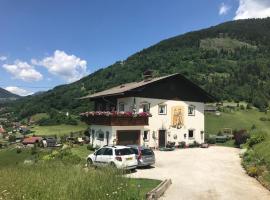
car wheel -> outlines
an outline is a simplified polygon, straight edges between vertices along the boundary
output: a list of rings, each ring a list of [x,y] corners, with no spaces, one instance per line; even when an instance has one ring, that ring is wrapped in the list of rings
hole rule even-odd
[[[89,167],[93,166],[93,162],[92,159],[88,158],[87,161],[87,166]]]
[[[111,162],[110,165],[112,168],[116,168],[116,166],[114,162]]]

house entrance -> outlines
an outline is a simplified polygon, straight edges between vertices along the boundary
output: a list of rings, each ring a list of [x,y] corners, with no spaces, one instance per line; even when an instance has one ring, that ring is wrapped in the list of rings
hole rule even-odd
[[[166,145],[166,130],[159,130],[159,147],[165,147]]]

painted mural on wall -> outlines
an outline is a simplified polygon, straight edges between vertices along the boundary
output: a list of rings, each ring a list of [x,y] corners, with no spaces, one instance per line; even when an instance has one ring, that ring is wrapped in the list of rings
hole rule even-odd
[[[184,126],[184,106],[176,106],[172,107],[172,117],[171,124],[172,122],[171,126],[175,128],[180,128]]]

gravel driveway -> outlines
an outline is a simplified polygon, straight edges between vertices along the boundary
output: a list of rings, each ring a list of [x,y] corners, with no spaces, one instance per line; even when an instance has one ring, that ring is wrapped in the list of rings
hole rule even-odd
[[[172,178],[172,184],[166,192],[162,199],[173,200],[202,200],[207,199],[220,200],[262,200],[266,199],[270,200],[270,192],[258,183],[255,179],[248,176],[245,172],[240,163],[239,150],[234,148],[222,147],[211,147],[207,149],[196,148],[192,149],[183,149],[170,152],[164,152],[156,151],[156,163],[155,168],[145,169],[140,169],[130,176],[141,178],[145,178],[158,179],[162,180],[168,178]]]

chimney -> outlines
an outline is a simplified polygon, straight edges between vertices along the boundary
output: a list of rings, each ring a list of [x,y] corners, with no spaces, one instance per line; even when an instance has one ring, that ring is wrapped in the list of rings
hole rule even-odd
[[[152,80],[153,76],[153,71],[151,70],[147,70],[143,73],[143,77],[145,82],[148,81]]]

